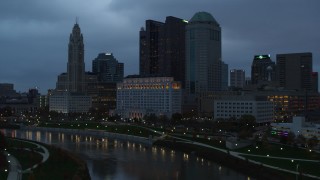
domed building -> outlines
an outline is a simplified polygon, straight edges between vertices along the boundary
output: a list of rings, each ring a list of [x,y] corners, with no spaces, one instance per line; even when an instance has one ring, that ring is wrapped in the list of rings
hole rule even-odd
[[[190,20],[186,28],[186,89],[188,94],[199,94],[203,92],[212,91],[220,91],[222,82],[222,73],[221,48],[221,28],[219,24],[211,14],[206,12],[197,12]]]

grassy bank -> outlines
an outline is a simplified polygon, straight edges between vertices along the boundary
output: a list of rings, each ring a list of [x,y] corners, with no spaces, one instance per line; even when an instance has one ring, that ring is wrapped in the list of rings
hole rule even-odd
[[[14,156],[19,162],[21,164],[22,170],[29,168],[37,164],[38,166],[30,172],[23,173],[22,178],[23,180],[28,179],[44,179],[48,180],[67,179],[80,179],[84,180],[91,179],[85,162],[71,153],[61,149],[41,143],[33,141],[25,142],[27,141],[18,141],[20,139],[6,138],[7,143],[7,147],[6,147],[10,154]],[[38,164],[42,160],[42,156],[37,152],[43,152],[42,149],[37,148],[37,146],[29,142],[37,143],[45,147],[49,152],[49,159],[42,164]],[[30,149],[26,151],[24,148]]]
[[[33,172],[29,174],[26,174],[22,177],[25,178],[34,177],[34,179],[44,179],[48,180],[65,179],[81,179],[85,180],[90,179],[90,176],[86,165],[84,161],[68,152],[59,148],[42,144],[43,145],[47,148],[50,154],[49,159],[44,163],[38,166]]]
[[[259,165],[254,164],[247,161],[236,158],[226,153],[203,147],[201,147],[191,144],[187,144],[178,142],[166,141],[157,141],[155,145],[172,149],[178,150],[195,156],[204,158],[225,166],[230,168],[238,172],[240,172],[249,176],[252,178],[266,180],[287,180],[294,179],[295,175],[278,171]],[[305,177],[304,177],[301,179],[310,179]]]
[[[84,129],[95,130],[102,130],[108,132],[124,134],[137,136],[144,137],[149,137],[149,135],[154,136],[159,136],[158,134],[153,131],[151,131],[147,129],[135,126],[129,125],[106,125],[98,123],[90,123],[81,122],[77,123],[42,123],[37,126],[39,127],[43,127],[58,128],[73,129],[86,130]]]
[[[6,159],[6,157],[0,150],[0,179],[7,179],[8,173],[9,165]],[[5,171],[6,170],[8,171]]]

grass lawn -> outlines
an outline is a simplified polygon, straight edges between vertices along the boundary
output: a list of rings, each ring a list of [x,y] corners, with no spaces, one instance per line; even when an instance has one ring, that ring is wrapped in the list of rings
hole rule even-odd
[[[29,149],[37,148],[37,146],[33,144],[27,142],[21,141],[11,138],[7,138],[6,141],[7,145],[5,146],[8,148],[12,147],[19,148],[31,148]]]
[[[4,154],[2,154],[1,150],[0,152],[0,179],[7,179],[9,167],[9,165]],[[7,169],[7,172],[5,172],[5,169]]]
[[[289,170],[294,171],[296,171],[297,165],[298,163],[299,165],[299,169],[304,173],[311,174],[320,177],[320,170],[319,172],[320,166],[320,162],[313,162],[299,161],[295,161],[279,159],[263,157],[256,157],[243,155],[243,157],[266,164]]]
[[[18,149],[8,148],[7,151],[12,155],[20,162],[22,170],[24,170],[30,168],[34,165],[40,163],[42,160],[42,155],[39,154],[39,153],[26,150],[22,149]]]
[[[66,152],[56,148],[50,146],[44,145],[48,150],[50,154],[49,159],[44,163],[40,165],[35,169],[34,169],[32,174],[25,174],[23,177],[25,178],[34,177],[34,179],[44,179],[48,180],[67,179],[72,179],[72,178],[77,171],[79,167],[79,165],[74,159],[70,158]]]
[[[104,130],[108,132],[118,133],[131,135],[145,137],[149,137],[149,135],[155,136],[159,136],[158,134],[152,131],[140,127],[128,125],[103,125],[99,123],[86,123],[80,122],[82,123],[43,123],[38,126],[43,127],[59,128],[76,129],[80,129],[84,130],[85,129],[100,130]]]
[[[253,154],[262,155],[266,155],[280,157],[292,158],[299,159],[305,159],[316,160],[320,160],[320,154],[313,151],[310,152],[309,150],[299,148],[275,144],[270,144],[270,142],[267,146],[265,145],[259,145],[257,146],[258,148],[255,146],[250,146],[236,150],[237,152]],[[250,151],[250,152],[248,151],[249,149]],[[281,149],[282,147],[282,151]]]
[[[222,141],[213,139],[207,140],[209,139],[195,137],[191,137],[180,135],[174,135],[174,136],[189,140],[190,140],[201,143],[213,146],[219,148],[223,149],[227,149],[225,145],[225,141],[221,140]]]

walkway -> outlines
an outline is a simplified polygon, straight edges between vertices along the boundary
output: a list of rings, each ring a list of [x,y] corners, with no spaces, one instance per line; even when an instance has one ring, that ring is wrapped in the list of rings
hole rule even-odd
[[[22,171],[22,173],[28,173],[33,169],[37,168],[38,165],[43,163],[48,160],[50,154],[48,150],[43,146],[39,144],[32,142],[24,140],[18,139],[15,140],[26,142],[37,146],[37,148],[40,148],[45,152],[43,153],[44,152],[34,151],[42,155],[42,156],[43,157],[41,162],[42,163],[36,164],[33,166],[29,168]],[[25,150],[29,150],[31,149],[25,148]]]
[[[230,155],[240,159],[246,160],[246,158],[240,155],[246,155],[259,157],[270,158],[283,159],[300,161],[317,162],[319,162],[319,160],[300,159],[291,158],[279,157],[269,156],[267,157],[262,155],[258,155],[243,153],[233,151],[229,151]],[[220,151],[226,153],[228,153],[228,150],[220,148],[215,147],[207,144],[197,142],[190,140],[177,137],[170,135],[168,135],[166,136],[174,138],[182,141],[179,142],[185,143],[192,144],[208,148]],[[299,175],[299,172],[289,170],[281,168],[274,166],[269,165],[259,162],[251,160],[247,160],[250,162],[270,168],[294,174]],[[309,174],[302,174],[305,176],[317,179],[320,179],[320,177]],[[144,128],[153,131],[155,131],[150,128]],[[161,134],[160,132],[159,134]]]
[[[7,180],[20,180],[22,179],[21,166],[19,162],[15,157],[11,155],[6,151],[4,151],[4,155],[5,154],[10,165],[10,167]]]
[[[21,180],[23,172],[24,173],[30,173],[32,170],[33,169],[37,168],[39,164],[43,163],[48,160],[50,154],[48,150],[43,146],[39,144],[32,142],[24,140],[18,139],[16,139],[14,140],[21,141],[36,145],[38,149],[39,148],[40,148],[44,151],[43,152],[33,151],[40,154],[41,156],[42,154],[42,161],[38,164],[36,164],[28,169],[22,170],[21,166],[19,162],[16,158],[5,151],[4,153],[7,157],[7,159],[10,164],[10,168],[7,180]],[[28,148],[23,148],[26,150],[32,151]]]

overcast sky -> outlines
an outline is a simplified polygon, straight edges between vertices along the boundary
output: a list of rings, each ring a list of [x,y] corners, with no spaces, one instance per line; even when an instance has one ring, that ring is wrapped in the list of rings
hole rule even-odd
[[[46,93],[47,89],[54,89],[58,74],[67,71],[67,47],[70,33],[77,17],[79,18],[79,24],[84,37],[86,71],[91,71],[91,61],[101,52],[112,52],[119,61],[125,63],[125,75],[132,74],[138,74],[139,57],[138,53],[139,45],[139,31],[147,19],[165,21],[166,16],[173,16],[188,20],[197,12],[204,11],[211,13],[220,24],[222,31],[222,60],[229,64],[229,69],[237,68],[246,70],[246,76],[250,76],[251,62],[255,54],[270,54],[275,62],[275,55],[280,53],[313,52],[313,71],[319,71],[320,67],[320,0],[199,0],[96,0],[92,1],[86,0],[0,0],[0,83],[13,83],[17,91],[23,92],[37,86],[42,94]]]

